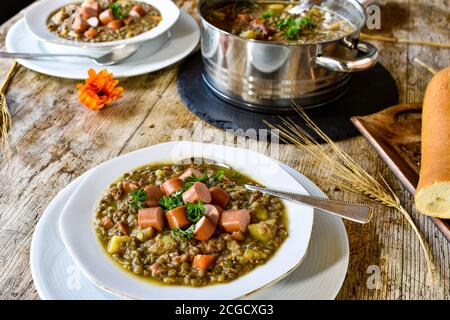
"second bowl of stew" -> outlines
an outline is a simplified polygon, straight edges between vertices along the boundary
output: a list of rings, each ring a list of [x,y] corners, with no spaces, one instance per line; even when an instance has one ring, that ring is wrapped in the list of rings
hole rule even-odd
[[[60,220],[60,230],[65,244],[77,264],[93,282],[102,288],[125,297],[145,299],[230,299],[244,296],[279,280],[295,269],[305,256],[312,230],[313,209],[245,189],[244,184],[260,184],[290,191],[305,192],[302,186],[270,158],[250,150],[216,145],[187,142],[172,142],[149,147],[108,161],[95,168],[82,182],[65,207]],[[230,166],[225,168],[213,163],[179,163],[178,161],[192,156],[213,159]]]

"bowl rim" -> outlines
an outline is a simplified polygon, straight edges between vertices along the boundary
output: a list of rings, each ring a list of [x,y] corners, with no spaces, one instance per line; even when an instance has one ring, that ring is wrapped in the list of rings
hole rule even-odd
[[[262,160],[271,162],[282,177],[282,181],[288,180],[299,191],[307,194],[307,190],[275,161],[266,156],[251,150],[227,146],[184,141],[162,143],[129,153],[105,162],[96,167],[81,183],[68,202],[61,215],[59,222],[60,233],[67,250],[85,275],[97,286],[121,297],[136,299],[164,299],[164,293],[160,289],[157,296],[149,288],[170,288],[166,293],[178,290],[174,299],[221,299],[235,299],[245,297],[282,279],[296,269],[302,262],[306,256],[311,238],[314,216],[314,209],[291,203],[283,202],[287,210],[289,235],[271,258],[264,264],[230,282],[194,288],[185,286],[162,286],[154,282],[139,278],[125,271],[110,257],[106,254],[95,234],[93,223],[93,212],[101,194],[95,194],[95,204],[91,208],[90,212],[85,212],[84,220],[89,219],[89,227],[82,223],[76,223],[75,217],[79,219],[80,211],[73,208],[74,204],[80,204],[80,191],[89,185],[88,181],[94,179],[98,185],[98,175],[103,170],[108,170],[119,165],[119,161],[124,161],[132,162],[134,157],[156,150],[178,147],[205,148],[212,146],[212,150],[221,150],[229,152],[229,148],[233,148],[236,152],[244,151],[253,155],[256,153],[260,155]],[[84,234],[83,238],[90,238],[94,235],[97,245],[93,249],[95,254],[90,254],[92,262],[88,261],[89,254],[83,249],[74,234],[80,236],[80,226],[84,233],[90,228],[88,237]],[[269,271],[284,265],[289,268],[270,278],[271,273],[267,273],[269,279],[257,277],[259,284],[253,284],[255,276],[265,275],[263,271]],[[110,278],[95,268],[103,266],[103,271],[106,265],[116,267],[109,270]],[[142,161],[142,164],[165,162],[157,158],[155,161]],[[293,208],[302,210],[301,214],[292,214]],[[109,183],[118,178],[115,176],[108,176]],[[286,266],[285,256],[293,256]],[[126,164],[132,170],[136,165]],[[297,254],[292,254],[292,248],[296,248]],[[251,287],[247,288],[242,286],[251,283]],[[209,288],[219,288],[216,290],[208,291]],[[235,167],[234,163],[223,161]],[[296,221],[297,228],[291,228]],[[196,152],[190,154],[196,156],[200,154]],[[98,250],[102,251],[102,255],[98,255]],[[139,291],[145,288],[145,294]],[[97,187],[104,190],[104,185]],[[262,177],[251,177],[258,180]],[[245,281],[239,280],[247,277]],[[140,288],[135,288],[139,284]]]
[[[60,37],[48,30],[46,23],[51,13],[66,5],[81,3],[83,0],[40,0],[25,10],[24,20],[27,27],[34,37],[41,41],[67,47],[73,47],[89,49],[106,49],[121,45],[134,44],[144,42],[155,38],[168,31],[176,22],[180,16],[180,10],[171,0],[132,0],[147,3],[158,9],[163,17],[162,21],[157,27],[135,36],[125,39],[103,42],[86,42],[70,40]],[[32,22],[36,20],[40,22],[38,26]]]

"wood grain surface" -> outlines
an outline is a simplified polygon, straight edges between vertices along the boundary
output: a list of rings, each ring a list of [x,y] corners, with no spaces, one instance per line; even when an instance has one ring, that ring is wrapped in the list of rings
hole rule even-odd
[[[59,79],[43,75],[20,67],[11,84],[7,96],[14,123],[9,137],[14,151],[10,166],[1,163],[0,174],[0,299],[39,299],[32,281],[29,263],[30,243],[35,226],[46,207],[59,191],[78,176],[102,162],[116,156],[144,147],[173,139],[180,134],[193,141],[216,142],[233,143],[233,137],[203,122],[190,113],[179,99],[176,88],[177,64],[162,71],[128,79],[122,82],[125,91],[124,98],[101,112],[93,112],[80,105],[75,94],[76,81]],[[338,299],[448,299],[450,295],[450,245],[429,219],[416,212],[410,195],[400,184],[385,164],[362,136],[339,142],[340,146],[372,174],[381,173],[399,196],[406,209],[410,212],[432,249],[439,277],[434,286],[427,285],[425,260],[418,241],[411,229],[398,212],[380,206],[372,222],[363,226],[349,222],[345,222],[350,241],[351,256],[347,277],[339,294]],[[448,42],[450,14],[448,0],[419,1],[409,0],[395,0],[382,6],[382,29],[375,32],[389,36],[443,42]],[[399,44],[373,42],[381,49],[380,60],[394,76],[400,92],[401,103],[421,102],[425,86],[432,76],[411,63],[415,56],[437,69],[448,66],[450,50],[445,49]],[[358,197],[341,191],[327,183],[326,171],[311,164],[309,157],[292,146],[280,146],[278,159],[308,176],[332,198],[359,201]],[[0,49],[4,50],[4,38],[9,28],[20,18],[20,13],[0,27]],[[269,150],[267,144],[237,139],[238,144],[264,152]],[[381,280],[376,287],[371,286],[371,270],[381,270]],[[0,60],[0,77],[8,70],[10,60]],[[189,11],[193,9],[191,1],[177,2]]]

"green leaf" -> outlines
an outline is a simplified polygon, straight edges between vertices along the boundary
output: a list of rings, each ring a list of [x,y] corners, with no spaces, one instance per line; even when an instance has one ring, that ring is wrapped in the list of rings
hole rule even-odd
[[[218,182],[220,182],[225,175],[224,171],[223,170],[219,170],[214,174],[213,178],[212,176],[213,181]]]
[[[110,7],[112,11],[114,16],[119,19],[124,19],[128,17],[128,14],[124,13],[121,5],[117,3],[112,3],[111,2]]]
[[[203,174],[199,177],[193,175],[186,177],[183,181],[187,183],[192,183],[191,185],[196,182],[205,182],[207,179],[207,175],[205,174]]]
[[[195,225],[191,225],[190,227],[185,230],[183,230],[179,228],[178,227],[171,230],[171,232],[174,238],[183,238],[191,239],[193,238],[193,234],[195,229]]]
[[[290,17],[277,21],[276,27],[281,30],[284,30],[284,35],[285,33],[286,38],[290,40],[297,39],[300,34],[305,30],[310,30],[316,27],[315,22],[309,17],[298,17],[294,19]]]
[[[274,13],[271,11],[267,11],[265,12],[260,16],[264,19],[268,19],[274,16]]]
[[[159,205],[166,211],[169,211],[175,208],[183,205],[183,201],[181,196],[182,194],[181,190],[174,193],[170,196],[166,196],[162,197],[159,201]]]
[[[203,202],[201,201],[200,201],[196,203],[192,203],[188,202],[186,204],[186,214],[189,220],[194,223],[198,221],[204,216],[205,210],[206,210]]]
[[[131,198],[131,200],[129,200],[129,204],[134,207],[134,208],[139,209],[145,208],[145,202],[147,199],[147,194],[144,189],[141,188],[134,191],[130,194]]]

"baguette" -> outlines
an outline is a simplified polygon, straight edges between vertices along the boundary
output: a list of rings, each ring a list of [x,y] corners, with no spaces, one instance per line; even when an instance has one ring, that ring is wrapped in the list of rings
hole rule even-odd
[[[414,197],[416,206],[419,212],[428,215],[440,218],[450,219],[450,67],[442,70],[435,75],[427,86],[423,103],[422,126],[421,166],[419,183]]]

